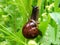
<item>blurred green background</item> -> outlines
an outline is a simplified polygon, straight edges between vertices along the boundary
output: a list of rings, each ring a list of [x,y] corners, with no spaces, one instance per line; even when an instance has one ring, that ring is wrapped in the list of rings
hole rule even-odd
[[[60,0],[0,0],[0,45],[60,45]],[[39,24],[38,25],[38,29],[42,32],[43,36],[41,37],[40,35],[34,39],[26,39],[22,34],[22,28],[26,22],[27,22],[31,15],[32,11],[32,6],[38,6],[39,8],[39,15],[38,20]]]

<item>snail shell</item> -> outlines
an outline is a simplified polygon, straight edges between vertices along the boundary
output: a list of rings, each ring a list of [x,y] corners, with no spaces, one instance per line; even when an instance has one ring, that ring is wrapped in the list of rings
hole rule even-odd
[[[29,39],[32,39],[38,36],[39,33],[36,22],[34,20],[30,20],[30,22],[29,20],[23,28],[22,32],[24,36],[25,37]]]

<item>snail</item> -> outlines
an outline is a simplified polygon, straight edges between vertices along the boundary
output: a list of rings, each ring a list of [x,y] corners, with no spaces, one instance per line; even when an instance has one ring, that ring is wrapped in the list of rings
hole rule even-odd
[[[33,8],[30,20],[23,26],[22,32],[23,36],[27,38],[28,39],[33,39],[39,35],[39,29],[37,28],[37,24],[38,24],[36,20],[37,20],[38,11],[39,11],[38,7],[36,6],[34,7]]]

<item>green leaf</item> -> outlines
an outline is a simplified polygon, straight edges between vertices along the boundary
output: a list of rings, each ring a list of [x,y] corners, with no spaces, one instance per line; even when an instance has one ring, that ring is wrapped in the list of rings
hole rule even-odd
[[[59,24],[60,26],[60,13],[54,12],[56,13],[50,13],[51,18],[57,23],[55,24]]]
[[[50,16],[48,15],[46,20],[41,22],[40,22],[39,26],[40,32],[41,30],[43,35],[44,35],[48,26],[48,25],[50,21]]]
[[[53,20],[51,20],[50,24],[51,24],[53,28],[54,26],[55,36],[55,41],[57,37],[57,24],[60,25],[60,13],[50,13],[50,15]]]
[[[42,43],[40,44],[47,45],[45,44],[49,45],[54,42],[55,42],[55,39],[54,32],[55,34],[54,29],[51,25],[48,25],[47,29],[45,34],[40,42]]]

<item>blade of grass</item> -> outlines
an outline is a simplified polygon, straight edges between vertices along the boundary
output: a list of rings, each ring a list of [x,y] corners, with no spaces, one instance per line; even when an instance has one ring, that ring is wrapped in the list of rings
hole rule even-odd
[[[29,15],[26,9],[23,1],[21,0],[15,0],[16,3],[18,7],[22,6],[22,8],[23,8],[25,13],[27,14],[25,15]]]
[[[39,5],[40,1],[39,3],[40,0],[38,0],[38,2],[37,6],[39,6],[39,19],[41,16],[41,22],[43,20],[42,15],[42,14],[44,11],[44,6],[45,0],[41,0],[41,5],[40,3]]]
[[[41,15],[44,11],[44,6],[45,0],[42,0],[41,5],[40,13]]]
[[[19,43],[19,42],[23,44],[25,44],[17,35],[9,31],[7,28],[0,24],[0,27],[3,29],[0,29],[0,31],[5,33],[6,34],[10,36],[10,37],[15,39],[15,41]]]
[[[37,5],[40,9],[41,8],[41,4],[42,0],[38,0]]]
[[[40,15],[41,9],[42,0],[38,0],[37,5],[39,8],[39,19],[41,15],[41,13]]]
[[[33,0],[27,0],[26,4],[27,2],[26,7],[27,12],[28,10],[29,15],[31,15],[32,11],[32,4]]]
[[[60,1],[59,0],[55,0],[54,5],[55,5],[54,9],[55,13],[57,11],[58,13],[59,8],[58,8]],[[60,11],[59,10],[59,12],[60,12]]]
[[[54,38],[55,36],[54,40],[56,41],[57,33],[57,24],[56,23],[52,18],[50,24],[54,29],[54,35],[55,33]]]

